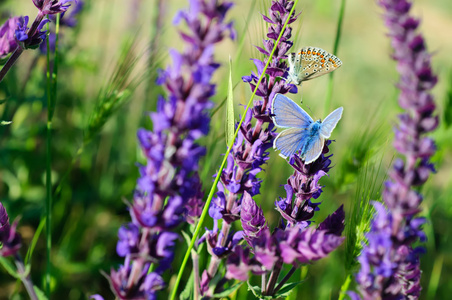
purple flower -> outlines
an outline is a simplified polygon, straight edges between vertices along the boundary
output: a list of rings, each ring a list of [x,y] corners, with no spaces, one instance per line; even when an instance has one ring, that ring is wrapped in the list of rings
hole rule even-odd
[[[47,31],[43,30],[42,29],[44,25],[51,21],[47,20],[49,19],[45,19],[39,22],[34,33],[31,33],[32,29],[28,29],[29,16],[19,17],[17,24],[17,28],[15,31],[15,36],[18,43],[21,47],[25,49],[29,48],[33,49],[39,46],[46,37]],[[36,21],[35,19],[35,23],[32,25],[35,25]]]
[[[111,288],[117,297],[122,300],[131,299],[157,299],[156,292],[164,287],[165,283],[160,275],[154,272],[148,273],[149,264],[140,269],[137,268],[138,264],[134,264],[130,265],[129,257],[126,256],[125,265],[119,267],[118,272],[112,269],[109,278]],[[97,299],[99,299],[100,295],[96,295]]]
[[[20,249],[21,245],[21,236],[17,233],[16,229],[18,221],[16,220],[11,226],[9,221],[9,217],[4,206],[0,202],[0,255],[4,257],[16,255]]]
[[[420,283],[419,254],[423,252],[423,248],[414,248],[413,243],[419,240],[424,242],[425,236],[421,227],[426,220],[415,216],[420,211],[422,196],[415,187],[423,184],[434,170],[429,160],[436,150],[433,140],[423,134],[433,131],[438,126],[438,119],[434,115],[435,104],[429,90],[436,84],[437,80],[431,69],[430,61],[431,57],[427,50],[422,36],[416,33],[419,21],[409,15],[411,2],[404,0],[380,0],[379,4],[384,8],[384,17],[394,51],[393,57],[397,62],[397,68],[400,74],[398,86],[400,90],[399,104],[405,111],[399,118],[399,123],[395,130],[394,148],[406,158],[396,160],[389,174],[391,180],[386,182],[383,197],[386,207],[379,203],[373,203],[377,212],[372,222],[370,231],[366,236],[368,241],[359,257],[361,268],[356,276],[359,291],[364,299],[417,299],[421,290]],[[355,293],[354,298],[360,297]]]
[[[294,169],[294,173],[289,178],[286,185],[284,187],[286,191],[286,198],[280,198],[280,200],[275,202],[276,208],[284,219],[291,224],[310,220],[314,215],[315,211],[319,210],[320,203],[313,203],[310,199],[318,199],[322,191],[322,187],[319,183],[320,178],[326,175],[331,168],[331,163],[330,156],[325,155],[330,151],[328,147],[332,141],[327,141],[324,146],[322,153],[317,160],[309,164],[305,164],[303,160],[296,154],[291,157],[289,163]]]
[[[222,238],[227,238],[232,223],[241,218],[241,210],[246,197],[251,197],[260,193],[260,185],[262,180],[257,176],[262,170],[263,166],[269,158],[269,150],[272,146],[275,135],[274,125],[270,116],[270,103],[276,93],[284,94],[290,91],[293,85],[286,85],[285,81],[281,80],[287,67],[283,59],[287,58],[285,54],[293,44],[290,40],[291,36],[291,27],[286,27],[272,60],[262,81],[257,90],[256,95],[262,97],[262,100],[255,101],[253,106],[248,112],[245,119],[240,128],[237,138],[234,143],[232,150],[227,159],[227,165],[220,175],[221,183],[218,187],[218,192],[212,202],[209,212],[210,216],[215,219],[224,219],[222,232],[226,233]],[[298,16],[289,16],[294,2],[285,0],[272,1],[272,5],[269,10],[269,17],[263,16],[264,20],[269,24],[267,39],[263,41],[265,48],[257,47],[266,57],[264,61],[253,59],[257,72],[242,78],[254,91],[259,77],[262,73],[265,63],[281,31],[285,21],[289,17],[292,23]],[[220,263],[214,256],[207,271],[208,275],[203,274],[203,278],[214,278]],[[245,222],[251,222],[244,225],[245,232],[251,233],[252,229],[246,227],[256,225],[248,218],[251,216],[245,216]]]
[[[266,221],[261,208],[259,208],[248,192],[244,192],[242,203],[241,214],[241,221],[244,232],[245,238],[250,242],[255,239],[259,239],[263,231],[268,230],[268,228],[266,225]]]
[[[5,58],[8,54],[14,52],[14,51],[18,46],[15,37],[16,28],[18,27],[19,17],[10,17],[0,28],[0,59],[1,59]]]
[[[163,289],[165,284],[160,276],[170,267],[174,256],[175,241],[180,237],[173,231],[184,221],[194,222],[201,212],[203,195],[198,173],[200,159],[205,153],[205,149],[197,144],[196,140],[208,133],[209,116],[207,111],[213,106],[209,99],[215,94],[215,85],[211,82],[213,73],[220,65],[213,60],[214,44],[221,41],[227,32],[231,30],[230,24],[224,24],[224,17],[231,4],[214,0],[191,0],[189,11],[179,13],[180,18],[187,23],[187,31],[180,34],[187,45],[182,52],[171,50],[172,65],[160,72],[158,83],[164,85],[168,92],[167,98],[159,97],[156,112],[149,115],[153,123],[153,132],[142,128],[136,133],[146,161],[145,165],[139,165],[140,177],[137,181],[133,202],[130,204],[131,224],[119,228],[117,250],[119,255],[125,257],[125,263],[118,271],[112,270],[110,276],[113,293],[121,299],[155,299],[157,290]],[[229,253],[240,238],[231,237],[230,244],[220,245],[215,242],[215,232],[207,237],[212,253],[219,256]],[[151,264],[154,264],[154,273],[146,274]]]
[[[60,25],[68,27],[74,27],[77,25],[78,21],[78,17],[82,10],[83,10],[85,3],[81,0],[77,0],[69,12],[63,12],[61,15],[60,21]],[[52,14],[50,17],[53,21],[55,18]]]
[[[64,35],[64,30],[61,29],[65,27],[75,27],[78,22],[78,16],[82,10],[84,6],[84,2],[80,0],[73,5],[71,10],[61,13],[60,21],[60,36]],[[50,31],[49,36],[49,45],[51,52],[55,52],[56,42],[56,34],[52,31]],[[42,54],[47,54],[47,47],[46,43],[41,43],[39,48]],[[49,17],[52,22],[56,22],[56,15],[50,15]]]
[[[41,14],[46,15],[61,13],[65,12],[69,7],[70,6],[69,2],[73,2],[73,0],[33,0],[34,5],[39,9]],[[77,2],[76,0],[74,1]]]
[[[342,205],[337,211],[328,217],[321,223],[317,229],[308,227],[306,222],[300,222],[293,226],[287,227],[285,230],[278,228],[271,234],[266,226],[262,228],[259,238],[253,239],[250,244],[251,250],[247,248],[236,246],[233,252],[228,259],[227,266],[227,278],[234,278],[240,280],[247,277],[249,271],[258,275],[271,271],[275,267],[280,270],[283,263],[290,264],[295,267],[300,264],[307,264],[325,257],[342,243],[344,239],[341,235],[344,228],[344,223],[345,215]],[[253,258],[250,253],[254,253]]]

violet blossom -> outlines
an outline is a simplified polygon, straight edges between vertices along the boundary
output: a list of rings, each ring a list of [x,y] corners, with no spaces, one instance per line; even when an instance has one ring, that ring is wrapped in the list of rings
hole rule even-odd
[[[380,0],[379,4],[383,7],[385,23],[388,28],[394,50],[393,58],[397,61],[397,69],[400,75],[398,86],[400,90],[399,105],[406,111],[399,118],[399,123],[395,130],[394,148],[406,159],[396,159],[389,175],[391,180],[386,182],[383,197],[385,205],[373,203],[377,212],[372,222],[370,231],[366,236],[368,241],[359,257],[361,268],[356,275],[359,291],[363,299],[418,299],[421,290],[420,281],[419,256],[424,250],[420,247],[412,246],[417,240],[425,241],[425,235],[421,228],[425,220],[416,216],[420,211],[422,196],[416,188],[425,182],[434,169],[429,160],[436,150],[433,140],[424,135],[437,127],[438,119],[434,115],[435,103],[430,91],[437,82],[437,77],[433,74],[430,62],[431,56],[427,51],[424,38],[415,31],[421,22],[410,15],[411,2],[406,0]],[[350,293],[356,299],[361,298],[358,294]]]
[[[41,15],[49,15],[53,14],[62,13],[66,11],[69,7],[70,6],[69,2],[73,2],[74,0],[32,0],[34,4],[39,10]]]
[[[296,224],[304,221],[308,221],[314,216],[314,212],[318,210],[319,203],[312,202],[312,199],[318,199],[322,192],[322,187],[319,183],[320,179],[327,174],[330,169],[331,162],[330,158],[332,155],[327,155],[331,142],[329,139],[325,144],[322,153],[317,160],[307,165],[296,153],[290,158],[289,163],[294,169],[294,173],[289,178],[284,186],[286,193],[286,197],[275,202],[276,208],[287,222],[291,224]]]
[[[257,176],[266,162],[269,158],[269,150],[272,146],[275,137],[274,126],[270,116],[270,107],[273,97],[278,93],[285,94],[289,92],[296,92],[295,85],[286,84],[283,78],[287,68],[285,61],[287,52],[294,44],[290,40],[292,28],[288,26],[283,33],[266,73],[257,90],[256,95],[263,99],[254,101],[254,105],[248,112],[235,141],[232,150],[227,159],[227,165],[220,175],[222,180],[218,185],[218,192],[213,200],[209,209],[209,215],[215,220],[223,219],[221,233],[217,235],[219,245],[224,246],[230,233],[231,224],[235,221],[240,219],[240,212],[245,192],[252,196],[259,194],[261,179]],[[244,82],[249,83],[252,90],[256,87],[258,79],[272,50],[285,22],[289,18],[289,25],[297,19],[296,15],[289,16],[294,1],[280,0],[274,1],[269,9],[269,16],[263,16],[264,21],[269,23],[267,39],[263,41],[264,46],[256,48],[267,57],[264,61],[253,59],[258,72],[242,78]],[[209,267],[202,275],[201,292],[206,293],[210,280],[215,276],[222,259],[213,254]],[[252,120],[256,122],[253,127]],[[205,234],[217,234],[213,232]]]
[[[18,46],[15,36],[16,29],[18,28],[19,17],[10,17],[0,28],[0,60],[5,58],[9,54],[13,52]]]
[[[270,273],[269,279],[261,288],[263,295],[274,296],[281,287],[290,277],[300,265],[307,264],[325,257],[331,252],[341,245],[344,239],[341,235],[344,229],[344,222],[345,216],[342,205],[337,211],[327,218],[315,229],[310,227],[312,218],[320,203],[314,203],[311,199],[318,199],[322,191],[322,186],[318,184],[320,179],[330,171],[331,155],[327,155],[331,141],[326,141],[322,153],[317,160],[309,164],[305,164],[297,153],[290,158],[289,163],[294,169],[294,174],[290,176],[285,187],[286,197],[275,202],[277,208],[284,220],[279,225],[271,234],[261,210],[256,204],[249,194],[245,192],[242,202],[241,219],[245,239],[251,251],[245,251],[238,246],[234,248],[231,259],[227,263],[227,278],[240,279],[250,272],[256,275]],[[292,269],[277,286],[277,280],[284,264],[292,265]],[[245,256],[244,253],[254,253],[253,257]],[[238,263],[238,256],[243,260]],[[238,273],[237,265],[241,266]]]
[[[13,257],[16,268],[15,272],[18,276],[17,278],[21,280],[25,287],[31,300],[39,300],[29,273],[29,266],[26,267],[19,253],[21,246],[21,236],[16,230],[18,223],[17,219],[11,226],[8,214],[5,208],[0,201],[0,256],[5,257]]]
[[[15,35],[18,46],[12,51],[13,53],[0,71],[0,83],[7,73],[17,60],[25,49],[36,49],[46,37],[46,31],[42,31],[43,26],[50,20],[44,18],[45,16],[65,12],[70,6],[69,2],[77,2],[77,0],[33,0],[34,5],[39,9],[37,16],[29,28],[28,25],[29,17],[20,17],[18,21],[18,27],[15,28]]]
[[[84,5],[85,5],[83,1],[80,0],[74,4],[70,10],[65,12],[61,13],[59,24],[60,25],[60,30],[59,35],[61,36],[65,33],[61,29],[67,27],[74,28],[77,24],[79,15],[83,9]],[[51,52],[55,52],[56,42],[56,36],[55,32],[51,30],[48,36],[48,41]],[[47,46],[45,43],[41,43],[39,48],[42,54],[47,54]],[[50,15],[49,18],[52,22],[56,22],[56,15]]]
[[[17,233],[16,229],[17,225],[17,220],[11,225],[9,221],[9,217],[6,210],[0,202],[0,255],[4,257],[11,256],[15,256],[18,252],[21,247],[21,236]]]
[[[165,287],[162,275],[171,265],[174,255],[174,247],[179,235],[174,232],[179,224],[187,220],[193,222],[199,215],[203,197],[198,172],[200,158],[205,154],[205,149],[197,144],[196,140],[208,133],[209,116],[207,110],[213,106],[209,99],[215,94],[215,85],[211,82],[213,73],[219,66],[213,58],[214,45],[224,39],[228,33],[233,38],[232,23],[225,23],[225,16],[233,3],[214,0],[191,0],[189,9],[178,13],[174,22],[185,21],[188,30],[179,34],[186,43],[184,51],[170,50],[172,64],[159,74],[158,83],[163,84],[168,91],[168,97],[159,96],[157,103],[157,111],[150,114],[153,125],[153,130],[140,129],[137,134],[143,153],[146,158],[146,164],[139,167],[140,175],[138,179],[133,201],[130,205],[131,223],[120,228],[117,254],[125,258],[124,264],[117,271],[112,269],[109,278],[112,289],[118,299],[155,299],[157,291]],[[152,264],[153,272],[148,272]]]
[[[325,257],[342,243],[344,239],[341,235],[344,228],[344,222],[345,214],[342,206],[326,219],[316,228],[309,227],[309,222],[302,222],[282,228],[278,227],[271,233],[267,226],[262,210],[256,204],[249,195],[245,193],[241,216],[255,214],[255,227],[244,226],[244,235],[249,247],[237,245],[228,259],[226,277],[227,279],[247,280],[249,271],[258,276],[273,271],[266,286],[262,288],[263,295],[274,296],[278,289],[275,284],[283,264],[292,265],[294,270],[303,264],[307,264]],[[278,286],[282,286],[289,277],[286,276]],[[243,217],[242,224],[247,217]]]

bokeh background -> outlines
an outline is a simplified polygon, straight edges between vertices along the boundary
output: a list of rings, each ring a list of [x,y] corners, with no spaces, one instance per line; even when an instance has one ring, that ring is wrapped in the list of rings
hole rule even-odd
[[[158,94],[165,93],[154,82],[159,68],[164,68],[169,61],[168,50],[182,46],[176,32],[184,26],[175,27],[172,22],[175,13],[189,4],[183,0],[129,0],[87,0],[76,27],[62,29],[57,101],[52,144],[52,170],[56,193],[53,210],[52,286],[54,299],[86,299],[90,294],[99,293],[112,300],[107,281],[101,273],[122,263],[115,250],[118,228],[130,219],[123,200],[131,198],[138,174],[136,164],[143,161],[136,139],[137,127],[153,128],[146,113],[154,109]],[[298,103],[302,98],[304,107],[314,117],[323,118],[336,107],[344,106],[344,115],[333,136],[336,142],[331,145],[334,167],[321,182],[325,187],[321,197],[322,205],[315,219],[321,221],[343,203],[347,213],[352,204],[364,197],[379,200],[386,171],[394,158],[392,126],[396,123],[398,113],[395,64],[390,57],[391,49],[381,17],[381,11],[375,1],[347,0],[342,33],[337,55],[344,63],[334,74],[333,98],[329,107],[325,104],[328,76],[304,83],[300,93],[291,97]],[[8,99],[0,108],[1,120],[12,120],[12,125],[0,127],[0,200],[12,217],[21,216],[19,230],[23,237],[23,257],[43,217],[45,198],[46,61],[44,55],[37,50],[25,52],[0,86],[0,99]],[[425,197],[422,214],[428,221],[424,228],[427,234],[426,253],[422,258],[422,299],[448,299],[452,293],[452,203],[451,167],[452,133],[450,128],[452,117],[452,2],[448,0],[416,0],[412,11],[422,19],[421,30],[433,55],[432,65],[440,81],[433,91],[442,123],[433,135],[439,147],[434,159],[438,171],[421,190]],[[209,136],[201,141],[209,149],[203,162],[201,174],[205,190],[210,189],[212,178],[226,148],[224,137],[224,110],[221,105],[226,96],[229,55],[232,57],[236,118],[251,95],[250,87],[239,79],[255,68],[250,58],[263,57],[252,45],[261,45],[266,28],[260,14],[267,12],[270,0],[248,0],[237,2],[228,18],[234,20],[238,37],[237,41],[226,41],[216,49],[215,58],[223,64],[215,76],[219,91],[212,100],[216,107]],[[302,11],[301,17],[293,24],[294,52],[302,46],[316,46],[332,52],[336,32],[340,0],[300,1],[297,11]],[[328,257],[292,276],[294,280],[306,280],[291,294],[290,299],[336,299],[346,275],[343,246]],[[264,173],[261,194],[255,198],[262,207],[271,227],[279,220],[273,204],[276,198],[285,195],[283,186],[291,172],[291,167],[273,152]],[[89,123],[101,98],[107,96],[110,79],[120,64],[130,72],[128,83],[118,87],[118,91],[128,94],[121,98],[123,103],[100,130],[89,130]],[[37,12],[31,0],[2,0],[0,4],[0,22],[13,15],[28,15],[33,19]],[[0,273],[0,299],[27,299],[23,287],[2,269]],[[45,269],[45,242],[43,232],[32,255],[32,278],[36,285],[42,286]],[[235,297],[239,299],[254,299],[243,286]],[[179,265],[186,246],[181,242],[174,266]],[[176,267],[166,275],[171,284],[178,270]],[[164,300],[167,296],[164,291],[160,296]]]

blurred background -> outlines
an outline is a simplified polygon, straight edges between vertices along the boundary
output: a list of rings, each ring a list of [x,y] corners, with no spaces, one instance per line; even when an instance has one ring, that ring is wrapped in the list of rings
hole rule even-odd
[[[136,163],[144,161],[135,136],[139,127],[152,128],[147,112],[154,110],[157,96],[165,92],[154,83],[159,68],[164,68],[169,62],[168,49],[181,47],[181,40],[174,37],[182,26],[174,27],[172,20],[177,11],[188,6],[188,0],[129,0],[86,0],[75,27],[61,27],[57,104],[53,123],[52,170],[56,193],[53,210],[52,286],[54,299],[86,299],[90,294],[100,293],[107,299],[113,299],[107,281],[101,273],[119,265],[123,261],[116,255],[117,229],[130,218],[123,199],[131,199],[138,173]],[[325,105],[328,75],[305,83],[301,91],[291,97],[298,103],[302,98],[304,107],[315,118],[323,118],[336,107],[344,106],[344,115],[333,136],[335,142],[330,146],[334,168],[320,182],[325,186],[320,209],[314,219],[320,221],[344,203],[347,213],[353,203],[363,197],[379,200],[386,173],[394,157],[392,128],[399,110],[395,85],[398,79],[380,9],[374,1],[348,0],[346,4],[342,34],[337,55],[343,62],[343,66],[334,72],[334,87],[330,108]],[[46,192],[45,188],[46,80],[46,61],[43,51],[35,50],[24,53],[0,86],[0,100],[6,100],[0,107],[1,120],[13,121],[10,126],[0,126],[0,201],[6,207],[11,219],[20,216],[19,232],[23,235],[23,257],[43,217]],[[422,19],[421,30],[433,55],[432,65],[440,81],[433,91],[442,123],[433,135],[439,149],[433,160],[438,170],[421,190],[425,197],[422,214],[428,221],[424,228],[428,236],[427,253],[422,258],[422,299],[448,299],[452,292],[452,191],[451,179],[452,117],[452,2],[448,0],[419,0],[414,2],[413,13]],[[255,69],[249,58],[263,58],[253,45],[261,46],[267,27],[259,13],[267,13],[271,1],[265,0],[238,1],[228,17],[234,21],[238,37],[236,41],[225,40],[216,50],[215,58],[223,65],[215,75],[219,90],[212,100],[217,106],[209,135],[200,142],[208,148],[201,173],[205,191],[210,189],[212,175],[216,172],[226,147],[224,140],[224,110],[220,105],[226,96],[227,61],[232,56],[236,118],[251,94],[248,84],[242,83],[240,79]],[[293,23],[294,52],[303,46],[315,46],[333,52],[340,1],[300,1],[297,11],[302,13],[297,22]],[[291,294],[290,299],[336,299],[346,275],[343,246],[328,257],[294,275],[292,280],[306,280]],[[276,153],[272,153],[269,163],[260,175],[264,179],[260,195],[254,198],[263,208],[270,226],[274,228],[278,215],[273,204],[276,198],[286,194],[282,187],[293,170]],[[38,11],[30,0],[0,1],[0,23],[10,16],[29,15],[32,20]],[[27,299],[22,285],[0,268],[0,299]],[[33,282],[42,287],[45,268],[45,242],[43,231],[31,258]],[[115,108],[99,119],[99,104],[112,101]],[[243,286],[236,299],[255,298]],[[182,245],[173,265],[178,265],[186,248]],[[123,83],[112,79],[114,73],[127,77]],[[167,279],[174,280],[175,275],[168,272]],[[168,296],[163,292],[159,296],[164,299]]]

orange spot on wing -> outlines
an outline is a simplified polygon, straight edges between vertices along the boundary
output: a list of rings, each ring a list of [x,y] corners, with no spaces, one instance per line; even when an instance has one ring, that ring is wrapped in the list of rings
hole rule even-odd
[[[322,59],[321,62],[324,63],[325,61],[325,59]]]
[[[309,49],[307,53],[308,55],[312,53],[311,52]]]

